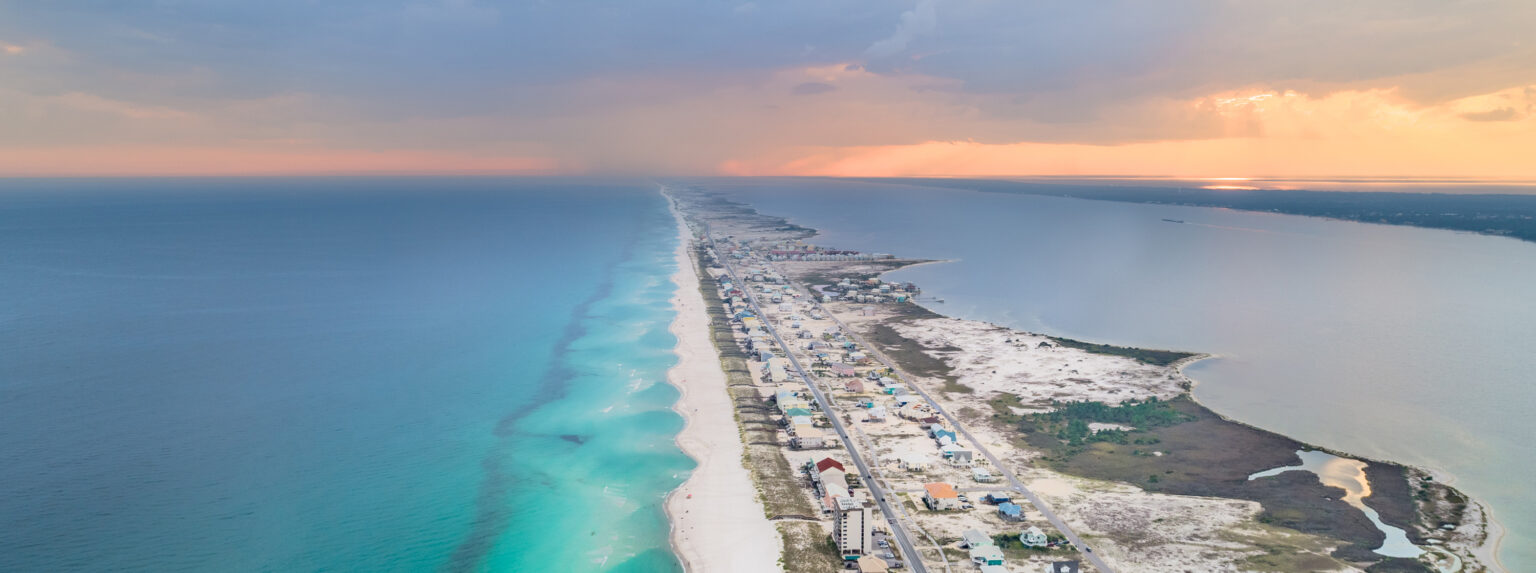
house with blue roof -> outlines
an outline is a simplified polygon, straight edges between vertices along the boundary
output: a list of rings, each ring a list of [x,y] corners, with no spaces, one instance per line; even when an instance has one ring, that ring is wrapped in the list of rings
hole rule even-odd
[[[1022,521],[1024,518],[1022,507],[1016,504],[1009,502],[1005,502],[998,505],[997,514],[1006,521]]]

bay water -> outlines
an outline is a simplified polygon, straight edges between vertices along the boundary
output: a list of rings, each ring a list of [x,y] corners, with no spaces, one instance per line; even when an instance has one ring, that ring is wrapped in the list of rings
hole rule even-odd
[[[914,282],[945,303],[928,305],[941,314],[1096,342],[1217,354],[1188,368],[1198,400],[1222,414],[1326,448],[1430,468],[1489,506],[1508,532],[1499,555],[1510,571],[1536,570],[1536,448],[1536,303],[1536,243],[1448,231],[1207,208],[1125,203],[814,179],[701,181],[769,213],[819,230],[818,244],[951,262],[913,267],[888,274],[889,279]]]

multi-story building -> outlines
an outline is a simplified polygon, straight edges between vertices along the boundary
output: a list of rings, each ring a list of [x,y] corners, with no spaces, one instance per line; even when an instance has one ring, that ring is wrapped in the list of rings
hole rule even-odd
[[[847,497],[836,497],[837,507],[834,513],[834,539],[842,557],[846,560],[855,560],[862,556],[868,555],[874,552],[873,531],[873,518],[871,509],[854,499]]]

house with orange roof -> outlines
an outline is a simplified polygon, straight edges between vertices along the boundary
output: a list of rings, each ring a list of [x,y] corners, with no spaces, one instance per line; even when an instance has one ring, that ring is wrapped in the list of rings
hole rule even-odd
[[[924,484],[925,493],[923,500],[926,506],[931,510],[940,511],[960,509],[960,503],[957,492],[952,485],[940,482]]]

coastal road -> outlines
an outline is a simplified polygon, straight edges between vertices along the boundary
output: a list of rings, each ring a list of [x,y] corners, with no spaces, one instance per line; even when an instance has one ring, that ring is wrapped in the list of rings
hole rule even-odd
[[[1029,500],[1048,522],[1052,524],[1068,541],[1081,550],[1083,557],[1103,573],[1114,573],[1112,569],[1086,544],[1035,494],[1027,488],[1011,469],[996,457],[968,432],[962,424],[935,400],[919,385],[914,383],[908,385],[915,391],[937,412],[941,414],[946,420],[1008,479],[1013,489]],[[836,323],[844,334],[866,349],[883,365],[907,380],[917,379],[904,372],[878,348],[870,344],[849,327],[832,312],[825,308],[805,286],[795,283],[795,287],[806,294],[813,304]],[[790,276],[769,261],[769,265],[788,281]]]
[[[896,512],[888,501],[886,492],[873,477],[873,473],[858,450],[855,442],[847,432],[840,418],[818,386],[778,333],[777,329],[767,321],[756,295],[750,288],[742,288],[752,309],[760,316],[764,317],[763,326],[784,351],[797,374],[811,391],[822,410],[828,413],[828,417],[857,468],[861,479],[871,491],[874,500],[892,527],[892,532],[900,548],[905,561],[916,573],[927,573],[927,569],[906,528],[900,521]],[[724,257],[719,257],[715,242],[706,223],[703,234],[717,254],[717,259],[731,277],[734,284],[746,286],[739,278],[733,265]]]
[[[925,530],[917,523],[915,518],[911,517],[899,500],[891,506],[896,508],[900,514],[900,519],[905,522],[910,522],[913,528],[933,545],[943,561],[946,572],[952,572],[951,564],[941,545]],[[884,475],[884,470],[879,458],[878,451],[864,431],[856,426],[853,428],[867,448],[873,463],[873,468],[877,470],[876,479],[880,479],[887,484],[885,488],[888,493],[895,493],[896,489],[888,485],[889,481]]]

